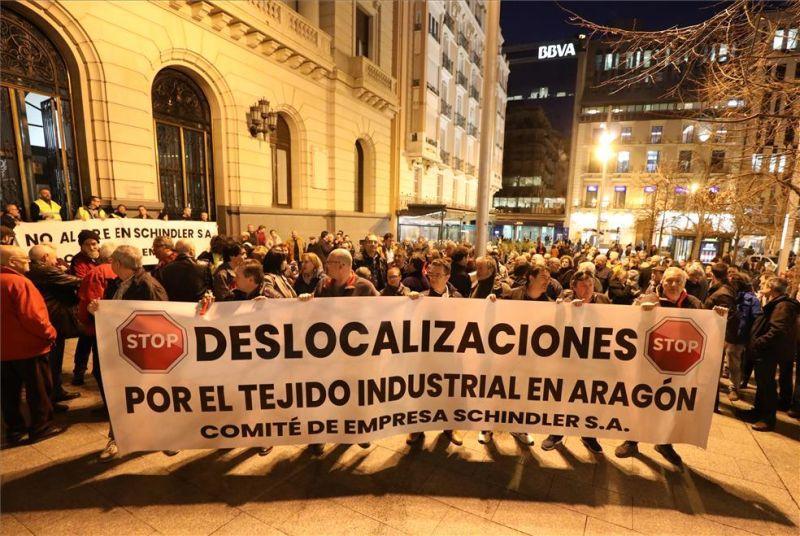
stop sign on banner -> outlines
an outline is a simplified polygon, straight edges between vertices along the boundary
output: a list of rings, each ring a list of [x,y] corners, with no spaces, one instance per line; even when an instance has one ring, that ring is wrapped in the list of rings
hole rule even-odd
[[[647,332],[645,354],[649,361],[662,373],[675,374],[685,374],[702,360],[705,341],[705,336],[702,330],[690,319],[665,318]]]
[[[168,372],[187,354],[187,338],[185,330],[165,313],[136,311],[118,328],[118,341],[121,354],[141,372]]]

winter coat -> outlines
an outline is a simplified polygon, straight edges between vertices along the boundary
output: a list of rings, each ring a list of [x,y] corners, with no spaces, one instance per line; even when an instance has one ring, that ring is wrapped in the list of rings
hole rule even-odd
[[[268,273],[264,277],[263,294],[268,298],[278,299],[281,298],[296,298],[297,294],[291,284],[286,277],[281,275]]]
[[[215,299],[219,301],[225,301],[230,295],[235,288],[235,272],[231,267],[229,263],[225,262],[215,270],[212,280],[212,286]]]
[[[197,302],[201,299],[205,292],[211,289],[213,284],[210,265],[196,260],[187,254],[178,254],[175,260],[163,267],[160,272],[160,281],[169,296],[169,301],[188,302]]]
[[[120,299],[125,300],[164,301],[168,301],[168,295],[164,288],[159,282],[143,269],[139,269],[133,276],[133,280],[131,284]],[[108,300],[113,299],[122,282],[119,278],[109,281],[104,294],[103,298]]]
[[[51,322],[61,338],[70,338],[79,336],[82,330],[79,323],[77,310],[78,300],[77,293],[82,281],[79,277],[65,273],[56,266],[37,264],[32,265],[30,270],[26,275],[34,284],[40,292],[46,303]]]
[[[95,299],[103,299],[107,287],[110,281],[116,279],[117,275],[112,271],[110,263],[102,263],[95,267],[95,269],[84,278],[78,291],[79,304],[78,305],[78,317],[85,332],[90,335],[95,335],[94,318],[88,311],[88,304]]]
[[[757,317],[752,327],[750,344],[748,348],[748,352],[754,360],[769,359],[776,359],[780,361],[794,359],[796,348],[796,335],[795,328],[800,305],[795,299],[783,295],[769,301],[763,308],[763,314]]]
[[[72,258],[68,272],[70,274],[82,278],[89,274],[97,265],[97,261],[91,258],[82,251],[81,251]]]
[[[377,296],[379,295],[373,284],[369,280],[362,278],[351,272],[350,276],[343,286],[335,286],[332,279],[328,278],[320,280],[314,293],[314,297],[343,297],[366,296]]]
[[[637,293],[634,287],[614,277],[609,283],[608,294],[611,303],[616,304],[631,305],[636,297]]]
[[[411,272],[402,280],[402,284],[408,287],[411,291],[422,292],[429,289],[430,285],[427,277],[420,272]]]
[[[735,344],[746,344],[749,342],[751,330],[756,318],[763,313],[761,305],[755,293],[750,290],[745,292],[739,292],[736,298],[736,307],[738,319],[738,328],[736,337]]]
[[[700,301],[705,302],[708,297],[709,289],[708,281],[703,277],[699,282],[695,283],[690,279],[687,279],[685,286],[687,293],[699,299]]]
[[[463,298],[463,297],[453,285],[448,281],[447,286],[448,297],[443,294],[439,294],[431,288],[421,293],[422,296],[435,297]]]
[[[377,252],[371,257],[363,250],[356,255],[353,261],[353,271],[361,267],[365,267],[370,270],[370,280],[378,291],[382,290],[386,285],[386,280],[388,267],[385,259]]]
[[[412,292],[401,283],[398,287],[393,287],[388,285],[380,292],[380,296],[407,296]]]
[[[453,264],[449,283],[453,285],[462,296],[468,296],[470,293],[472,282],[469,273],[467,273],[465,265]]]
[[[12,268],[0,265],[0,325],[2,329],[0,336],[0,361],[9,361],[26,359],[43,355],[48,353],[57,335],[56,330],[50,321],[45,300],[32,281]]]
[[[304,281],[302,274],[298,274],[294,284],[294,289],[297,295],[306,294],[313,294],[319,282],[327,277],[323,271],[320,270],[312,276],[307,283]]]
[[[728,312],[726,324],[725,342],[734,344],[738,336],[739,326],[738,311],[736,307],[736,291],[728,284],[718,284],[709,289],[709,295],[703,304],[706,309],[712,309],[718,306],[727,308]]]

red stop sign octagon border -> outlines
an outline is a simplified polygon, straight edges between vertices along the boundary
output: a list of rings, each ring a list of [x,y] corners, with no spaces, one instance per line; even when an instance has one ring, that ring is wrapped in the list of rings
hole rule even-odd
[[[166,312],[162,311],[148,311],[134,311],[116,328],[116,332],[119,355],[127,362],[138,372],[144,374],[167,374],[179,364],[188,354],[188,345],[189,341],[186,329]],[[184,339],[184,349],[182,354],[174,360],[174,361],[166,370],[148,370],[140,368],[137,364],[127,357],[123,351],[122,332],[133,319],[139,316],[160,316],[164,317],[171,322],[181,331]]]
[[[676,375],[686,375],[696,367],[704,360],[708,337],[705,331],[692,319],[683,317],[665,317],[652,327],[646,331],[643,348],[643,353],[650,364],[661,374]],[[703,340],[700,352],[700,359],[685,371],[683,372],[663,371],[649,354],[648,349],[650,335],[667,322],[683,322],[691,324],[701,335]]]

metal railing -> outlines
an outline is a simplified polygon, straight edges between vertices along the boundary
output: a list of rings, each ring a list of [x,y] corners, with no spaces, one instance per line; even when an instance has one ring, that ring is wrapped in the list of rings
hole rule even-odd
[[[452,105],[446,102],[447,101],[444,98],[440,99],[440,108],[441,114],[442,114],[448,117],[452,117]]]
[[[477,133],[478,131],[477,127],[475,125],[471,123],[467,125],[467,131],[468,135],[470,135],[474,137],[477,137]]]
[[[463,127],[461,128],[465,127],[466,121],[465,117],[457,112],[455,114],[455,122],[456,126]]]
[[[442,62],[443,66],[448,72],[452,73],[453,71],[453,62],[451,58],[445,54],[444,54],[442,58]]]
[[[456,79],[457,83],[466,89],[468,86],[467,77],[462,72],[458,72],[456,76]]]

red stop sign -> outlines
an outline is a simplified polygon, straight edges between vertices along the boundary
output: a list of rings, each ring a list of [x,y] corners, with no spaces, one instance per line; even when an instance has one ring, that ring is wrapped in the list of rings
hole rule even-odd
[[[141,372],[169,372],[187,353],[187,336],[185,330],[165,313],[152,311],[135,311],[118,329],[118,341],[121,354]]]
[[[702,360],[705,341],[705,335],[696,323],[689,319],[679,318],[665,318],[647,332],[645,354],[649,361],[662,373],[675,374],[685,374]]]

